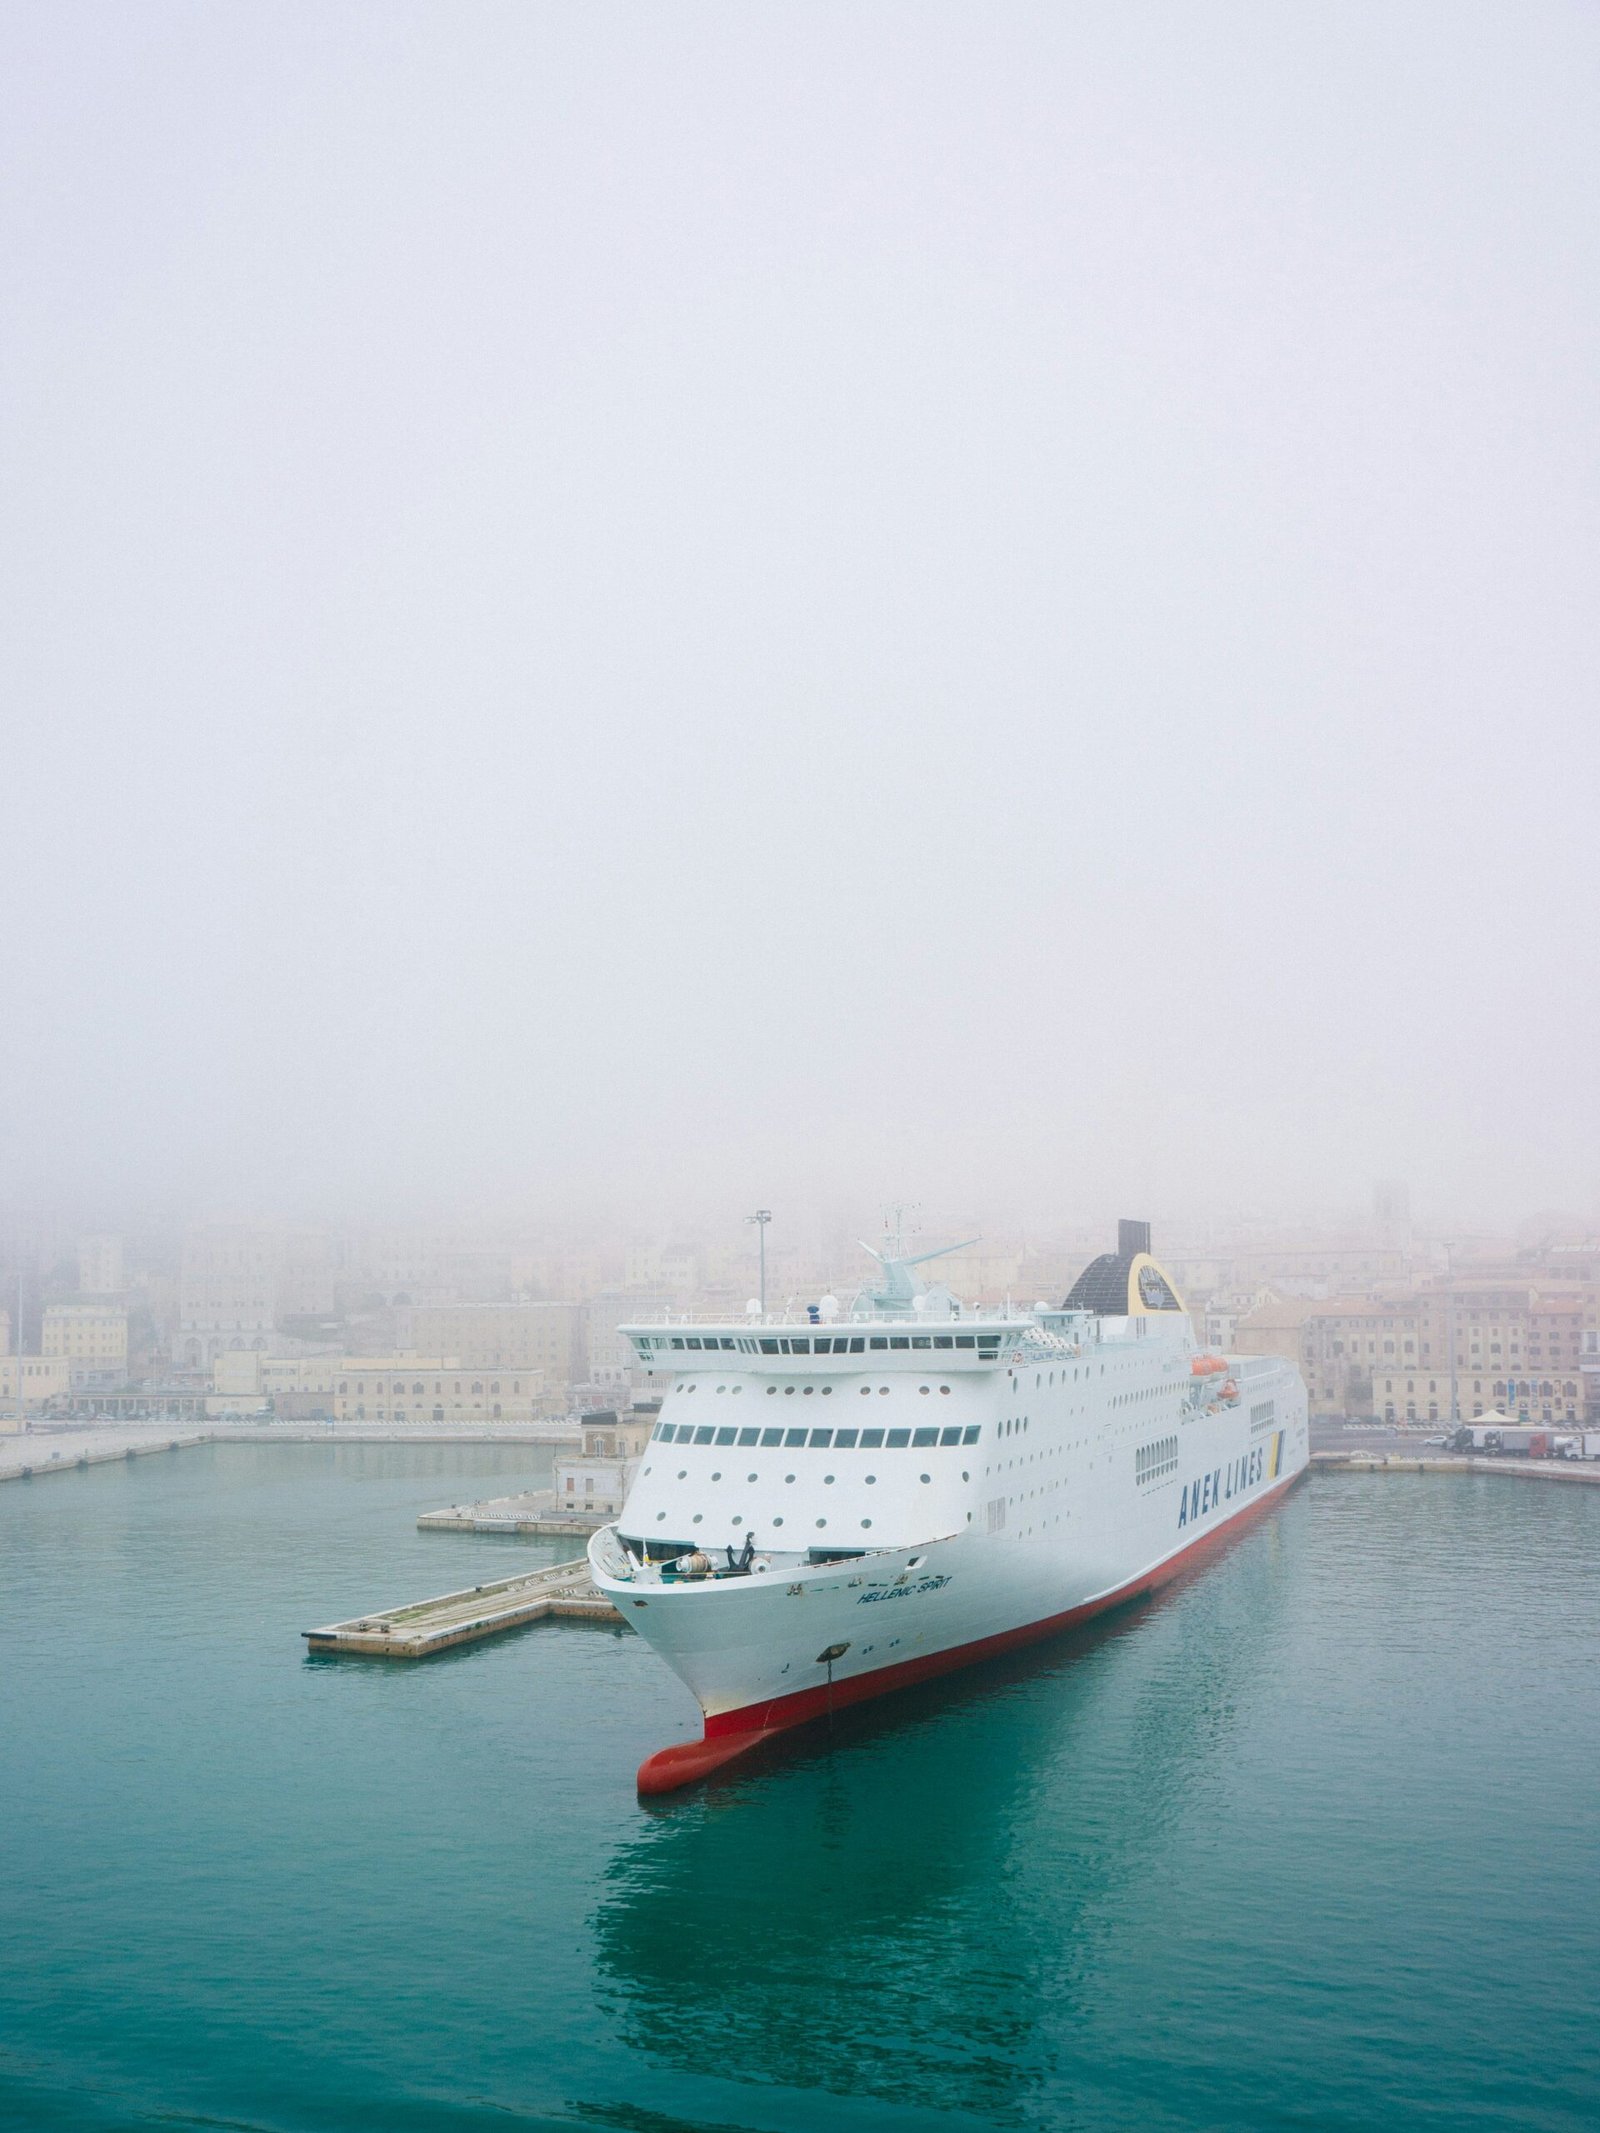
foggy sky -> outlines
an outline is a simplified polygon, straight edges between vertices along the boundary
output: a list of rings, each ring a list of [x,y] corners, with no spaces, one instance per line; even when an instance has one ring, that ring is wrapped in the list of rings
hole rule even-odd
[[[0,849],[0,1195],[299,1215],[591,1207],[625,1216],[896,1195],[1031,1216],[1361,1203],[1374,1176],[1408,1178],[1420,1215],[1490,1217],[1597,1200],[1596,504],[1600,16],[1584,5],[672,5],[85,5],[13,4],[0,27],[0,554],[5,616]]]

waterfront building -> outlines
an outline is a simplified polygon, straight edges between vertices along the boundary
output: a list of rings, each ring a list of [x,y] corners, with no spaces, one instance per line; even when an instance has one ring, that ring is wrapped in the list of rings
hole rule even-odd
[[[1600,1328],[1590,1324],[1582,1333],[1580,1372],[1584,1388],[1585,1418],[1590,1427],[1600,1426]]]
[[[1521,1422],[1576,1423],[1582,1419],[1584,1410],[1581,1372],[1518,1378],[1488,1376],[1480,1367],[1467,1372],[1456,1371],[1455,1395],[1458,1420],[1475,1420],[1496,1409]],[[1389,1422],[1446,1422],[1451,1420],[1451,1380],[1448,1372],[1414,1370],[1375,1372],[1373,1380],[1373,1412]]]
[[[475,1370],[454,1356],[419,1357],[414,1355],[274,1357],[239,1351],[222,1355],[215,1366],[208,1408],[215,1413],[270,1411],[281,1418],[452,1426],[526,1422],[542,1419],[548,1411],[543,1374],[536,1370]]]
[[[15,1429],[19,1359],[22,1384],[22,1406],[25,1413],[38,1414],[56,1402],[64,1402],[70,1391],[70,1375],[66,1359],[59,1357],[0,1355],[0,1410],[7,1418],[0,1426]]]
[[[123,1305],[100,1301],[77,1301],[47,1304],[43,1313],[41,1346],[44,1357],[63,1359],[68,1366],[71,1390],[107,1390],[126,1384],[128,1373],[128,1315]]]
[[[621,1416],[608,1410],[583,1417],[581,1451],[555,1461],[554,1474],[557,1508],[614,1515],[621,1510],[658,1416],[659,1407],[654,1402],[648,1410]]]
[[[473,1369],[541,1371],[552,1391],[583,1381],[588,1375],[585,1347],[586,1313],[583,1305],[561,1302],[526,1302],[514,1304],[458,1304],[411,1306],[398,1313],[398,1340],[404,1350],[459,1356],[464,1365]]]

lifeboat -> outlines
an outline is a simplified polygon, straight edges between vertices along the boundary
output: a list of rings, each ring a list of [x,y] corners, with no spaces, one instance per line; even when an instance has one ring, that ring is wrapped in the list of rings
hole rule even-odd
[[[1227,1372],[1228,1365],[1221,1356],[1196,1355],[1191,1359],[1191,1370],[1193,1375],[1200,1377]]]

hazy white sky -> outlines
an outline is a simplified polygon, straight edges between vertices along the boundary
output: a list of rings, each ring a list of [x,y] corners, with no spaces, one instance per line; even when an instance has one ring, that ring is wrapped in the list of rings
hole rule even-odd
[[[1596,508],[1600,15],[1591,5],[733,5],[11,5],[0,26],[0,568],[4,589],[0,1194],[305,1213],[585,1207],[647,1212],[893,1195],[1004,1212],[1273,1208],[1363,1200],[1375,1175],[1406,1176],[1425,1217],[1597,1206]]]

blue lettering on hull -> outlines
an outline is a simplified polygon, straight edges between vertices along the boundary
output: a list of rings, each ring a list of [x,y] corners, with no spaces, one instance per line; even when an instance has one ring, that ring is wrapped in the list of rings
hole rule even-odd
[[[1223,1468],[1218,1468],[1184,1485],[1181,1493],[1178,1522],[1179,1529],[1208,1515],[1222,1503],[1255,1487],[1264,1476],[1266,1447],[1259,1446],[1245,1454],[1240,1455]]]

